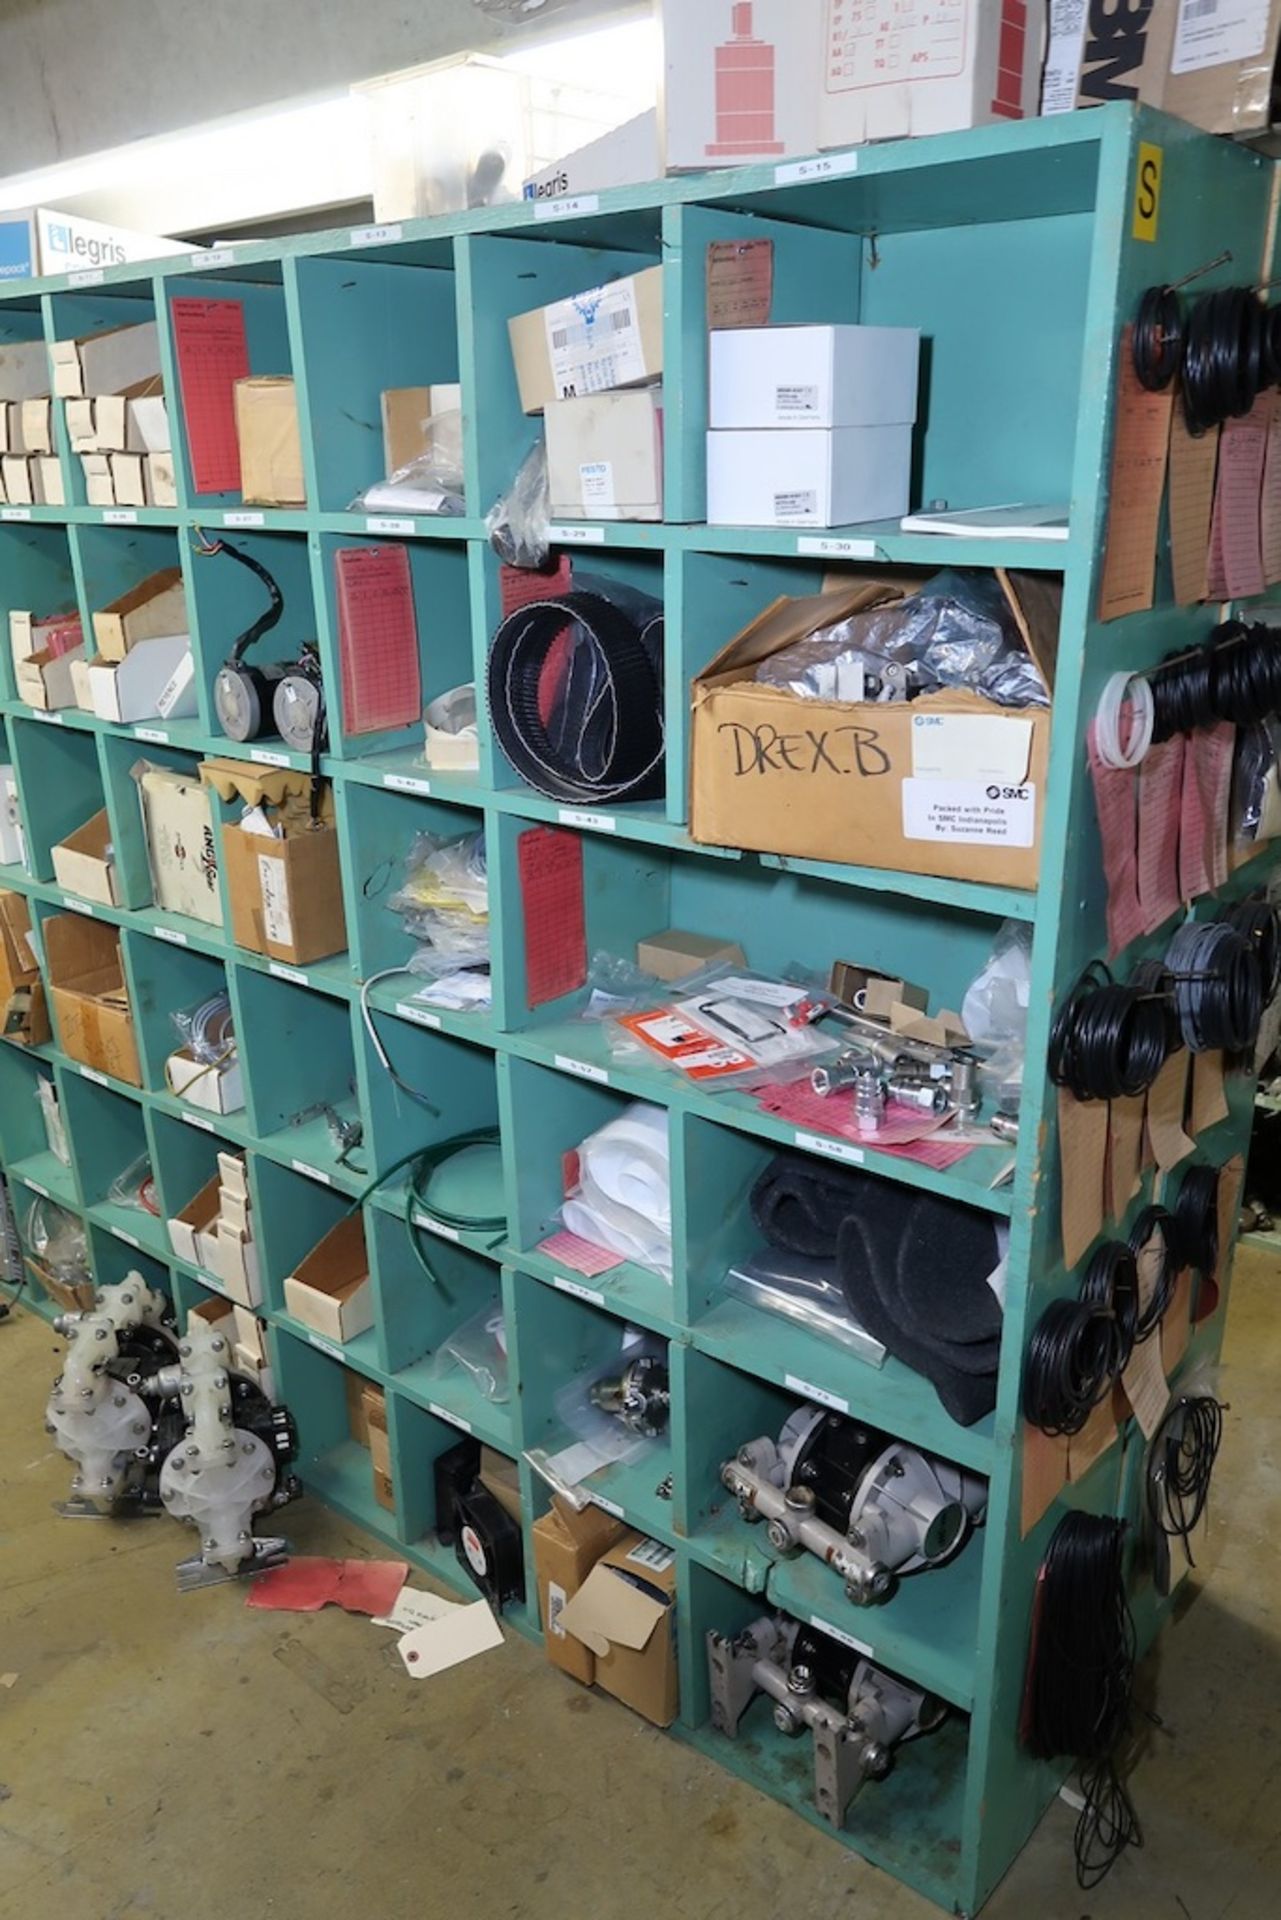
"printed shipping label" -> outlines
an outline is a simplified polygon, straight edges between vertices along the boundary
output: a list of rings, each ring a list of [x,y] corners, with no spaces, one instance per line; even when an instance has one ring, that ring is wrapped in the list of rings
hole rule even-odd
[[[629,277],[549,306],[545,311],[546,338],[555,387],[559,397],[573,397],[616,388],[644,379],[648,371],[645,363],[637,311],[635,280]]]
[[[264,932],[268,941],[278,945],[290,945],[294,940],[287,877],[283,862],[270,855],[258,855],[258,861],[263,911]]]
[[[973,845],[1030,848],[1035,844],[1036,809],[1034,785],[1013,786],[974,780],[909,778],[902,782],[903,834],[908,839]]]
[[[548,1581],[548,1618],[546,1624],[547,1631],[556,1637],[567,1638],[566,1630],[560,1623],[560,1617],[568,1602],[568,1597],[565,1589],[556,1583]]]
[[[781,385],[776,388],[775,399],[775,409],[778,416],[787,419],[817,414],[819,406],[819,390],[817,384],[805,385]]]
[[[584,507],[612,511],[616,509],[616,499],[613,464],[608,459],[588,462],[581,462],[579,466],[581,501]]]
[[[1051,0],[1048,52],[1042,87],[1042,115],[1048,115],[1075,109],[1085,36],[1087,0]]]
[[[1176,75],[1224,64],[1259,59],[1266,47],[1271,0],[1181,0],[1171,70]]]
[[[912,772],[918,778],[996,782],[1001,785],[1021,787],[1028,771],[1033,729],[1031,720],[979,715],[951,715],[922,713],[912,716]]]
[[[626,1555],[627,1560],[656,1572],[664,1571],[672,1565],[675,1559],[674,1549],[654,1539],[646,1539]]]
[[[774,516],[777,523],[791,523],[815,520],[818,512],[818,495],[811,489],[778,493],[774,494]]]

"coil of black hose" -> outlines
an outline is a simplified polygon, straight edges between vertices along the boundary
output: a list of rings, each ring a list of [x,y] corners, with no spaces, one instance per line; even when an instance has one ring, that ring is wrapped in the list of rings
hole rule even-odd
[[[1181,1023],[1169,989],[1163,960],[1150,957],[1136,965],[1131,976],[1131,984],[1139,992],[1153,999],[1159,1006],[1164,1026],[1167,1060],[1182,1050],[1184,1046]]]
[[[1056,1526],[1040,1570],[1025,1696],[1024,1743],[1036,1757],[1072,1757],[1080,1764],[1085,1803],[1074,1834],[1077,1882],[1085,1891],[1098,1884],[1126,1846],[1143,1844],[1138,1821],[1118,1768],[1118,1752],[1131,1730],[1136,1640],[1124,1583],[1123,1555],[1126,1527],[1122,1520],[1071,1511]]]
[[[1184,343],[1184,326],[1182,305],[1177,293],[1165,286],[1151,286],[1141,296],[1132,334],[1132,355],[1135,372],[1142,386],[1149,391],[1163,391],[1170,385],[1182,366]]]
[[[1173,1208],[1181,1265],[1193,1268],[1202,1279],[1212,1279],[1217,1270],[1219,1253],[1218,1198],[1220,1169],[1196,1165],[1185,1173]]]
[[[1116,983],[1104,963],[1092,961],[1070,990],[1053,1021],[1047,1070],[1054,1084],[1067,1088],[1078,1100],[1113,1099],[1136,1095],[1151,1087],[1167,1058],[1167,1017],[1162,997],[1133,984]]]
[[[1256,898],[1245,900],[1223,908],[1217,916],[1219,922],[1231,926],[1246,939],[1257,958],[1264,1004],[1269,1005],[1281,989],[1281,913],[1271,901]]]
[[[536,791],[565,802],[660,798],[664,790],[663,627],[661,617],[639,626],[624,610],[599,593],[574,592],[564,596],[533,601],[513,612],[500,626],[490,647],[487,681],[489,711],[495,735],[516,772]],[[577,740],[554,739],[540,713],[540,681],[549,656],[560,635],[572,624],[581,640],[570,661],[569,707],[580,701]]]
[[[1224,1408],[1212,1394],[1184,1395],[1170,1408],[1153,1438],[1146,1466],[1147,1513],[1155,1530],[1167,1540],[1179,1539],[1190,1567],[1195,1565],[1190,1538],[1206,1512],[1212,1475],[1222,1440]],[[1169,1591],[1168,1549],[1164,1570],[1163,1591]]]
[[[1222,1051],[1239,1056],[1254,1047],[1265,1005],[1260,950],[1237,926],[1223,920],[1187,923],[1177,931],[1167,951],[1165,963],[1169,986],[1187,1047],[1194,1053]]]
[[[1147,675],[1153,698],[1153,741],[1160,744],[1180,733],[1186,735],[1225,719],[1240,727],[1258,724],[1281,710],[1281,633],[1263,623],[1231,620],[1221,624],[1204,645],[1169,656]]]
[[[1047,1306],[1032,1334],[1025,1363],[1022,1401],[1024,1416],[1031,1425],[1051,1436],[1075,1435],[1083,1430],[1091,1413],[1111,1387],[1115,1354],[1115,1321],[1109,1309],[1079,1300],[1059,1299]]]
[[[1132,1244],[1120,1241],[1107,1241],[1100,1245],[1090,1259],[1081,1283],[1081,1301],[1106,1310],[1112,1322],[1112,1349],[1109,1371],[1113,1379],[1119,1378],[1128,1364],[1137,1338],[1140,1319],[1140,1293],[1135,1253]]]
[[[1134,1221],[1128,1237],[1128,1247],[1135,1263],[1136,1279],[1135,1301],[1137,1314],[1133,1344],[1141,1344],[1157,1331],[1171,1303],[1180,1270],[1184,1264],[1183,1247],[1175,1215],[1162,1206],[1153,1204],[1144,1207]],[[1156,1234],[1161,1238],[1161,1264],[1146,1306],[1142,1305],[1137,1263]]]
[[[1234,416],[1247,414],[1262,389],[1268,331],[1264,310],[1253,288],[1230,288],[1204,294],[1194,301],[1186,325],[1182,370],[1184,412],[1190,432],[1198,435]]]

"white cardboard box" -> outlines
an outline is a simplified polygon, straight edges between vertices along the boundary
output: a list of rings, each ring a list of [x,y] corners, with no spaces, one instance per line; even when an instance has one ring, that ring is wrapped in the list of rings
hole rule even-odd
[[[663,517],[662,389],[648,388],[549,402],[544,412],[552,518],[657,521]]]
[[[13,505],[29,505],[35,503],[32,476],[27,457],[23,454],[9,454],[0,459],[0,477],[7,503]]]
[[[709,425],[712,429],[845,427],[913,423],[917,416],[920,335],[918,329],[839,325],[788,325],[774,327],[715,330],[710,333]]]
[[[526,413],[541,413],[549,400],[642,385],[660,378],[663,365],[663,268],[657,265],[508,319],[508,330],[522,407]]]
[[[184,657],[190,659],[191,645],[189,635],[182,633],[140,641],[120,660],[96,659],[89,664],[88,678],[94,713],[105,720],[130,724],[161,714],[160,701]]]
[[[817,145],[824,149],[855,146],[869,141],[953,131],[1037,115],[1045,33],[1045,6],[1034,0],[897,0],[893,8],[865,0],[823,0],[824,31],[821,38]],[[1110,4],[1105,10],[1110,20],[1141,9]]]
[[[530,201],[543,201],[618,186],[647,183],[661,176],[663,169],[657,110],[652,108],[576,150],[523,182],[523,197]]]
[[[668,172],[756,162],[815,152],[818,143],[819,87],[824,20],[822,0],[738,0],[662,0],[663,60],[661,119]]]
[[[50,366],[43,339],[29,341],[10,341],[0,345],[0,401],[20,401],[50,393]]]
[[[351,1213],[341,1218],[283,1282],[286,1311],[317,1332],[341,1343],[371,1328],[374,1320],[373,1300],[362,1218]]]
[[[67,505],[64,480],[60,460],[57,455],[39,455],[31,461],[33,489],[39,503],[58,506]]]
[[[54,450],[52,431],[52,403],[48,396],[27,399],[21,405],[21,438],[24,451],[30,454],[51,454]]]
[[[900,517],[909,510],[912,426],[900,425],[779,431],[774,429],[710,432],[707,437],[707,521],[709,525],[827,527]]]
[[[84,476],[87,504],[94,506],[110,506],[116,504],[109,458],[108,454],[94,451],[83,453],[81,457]]]
[[[114,493],[117,505],[141,507],[147,505],[143,455],[112,451],[108,456]]]
[[[188,915],[215,926],[222,926],[222,911],[218,883],[218,846],[213,827],[209,792],[199,781],[166,767],[144,765],[135,771],[138,780],[150,854],[156,904],[163,910]]]
[[[172,452],[164,453],[150,453],[144,456],[144,476],[148,504],[157,507],[171,507],[177,505],[177,498],[174,457]]]
[[[15,776],[11,764],[0,765],[0,864],[26,867],[26,845]]]
[[[80,454],[98,450],[97,424],[94,400],[85,397],[67,399],[64,403],[66,427],[74,451]]]
[[[166,454],[171,453],[171,432],[166,401],[163,391],[129,398],[127,404],[126,450],[133,453]]]
[[[17,664],[15,674],[18,698],[33,708],[52,711],[73,707],[77,704],[72,665],[84,656],[83,646],[57,656],[39,653]]]
[[[112,906],[119,905],[119,890],[108,815],[104,807],[51,850],[55,879],[62,888],[82,898]]]
[[[190,648],[180,657],[168,681],[157,696],[156,711],[158,716],[167,719],[194,717],[198,711],[194,674],[194,661]]]
[[[185,1049],[179,1049],[169,1056],[166,1063],[166,1075],[170,1091],[186,1103],[215,1114],[226,1114],[238,1111],[244,1107],[243,1084],[238,1052],[233,1053],[228,1059],[215,1065],[202,1062]]]
[[[223,1284],[230,1299],[249,1309],[262,1304],[262,1292],[256,1244],[219,1221],[204,1244],[205,1262],[208,1268]]]
[[[110,329],[75,340],[57,340],[50,346],[54,393],[63,397],[119,395],[127,388],[160,375],[157,325],[154,321]]]

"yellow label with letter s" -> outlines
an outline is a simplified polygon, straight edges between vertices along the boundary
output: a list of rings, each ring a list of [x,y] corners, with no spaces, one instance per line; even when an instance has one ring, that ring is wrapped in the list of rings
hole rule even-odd
[[[1154,243],[1157,239],[1163,164],[1163,148],[1151,143],[1140,142],[1134,204],[1133,235],[1135,240]]]

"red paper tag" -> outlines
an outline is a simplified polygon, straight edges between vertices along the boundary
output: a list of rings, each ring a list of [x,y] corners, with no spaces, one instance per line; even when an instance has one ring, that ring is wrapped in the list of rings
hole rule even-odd
[[[526,1000],[530,1010],[572,992],[585,985],[587,970],[582,840],[576,835],[559,829],[540,827],[521,833],[516,844],[525,938]]]
[[[240,491],[241,473],[234,403],[235,381],[249,377],[250,368],[242,301],[235,299],[175,298],[171,309],[184,419],[195,494]]]

